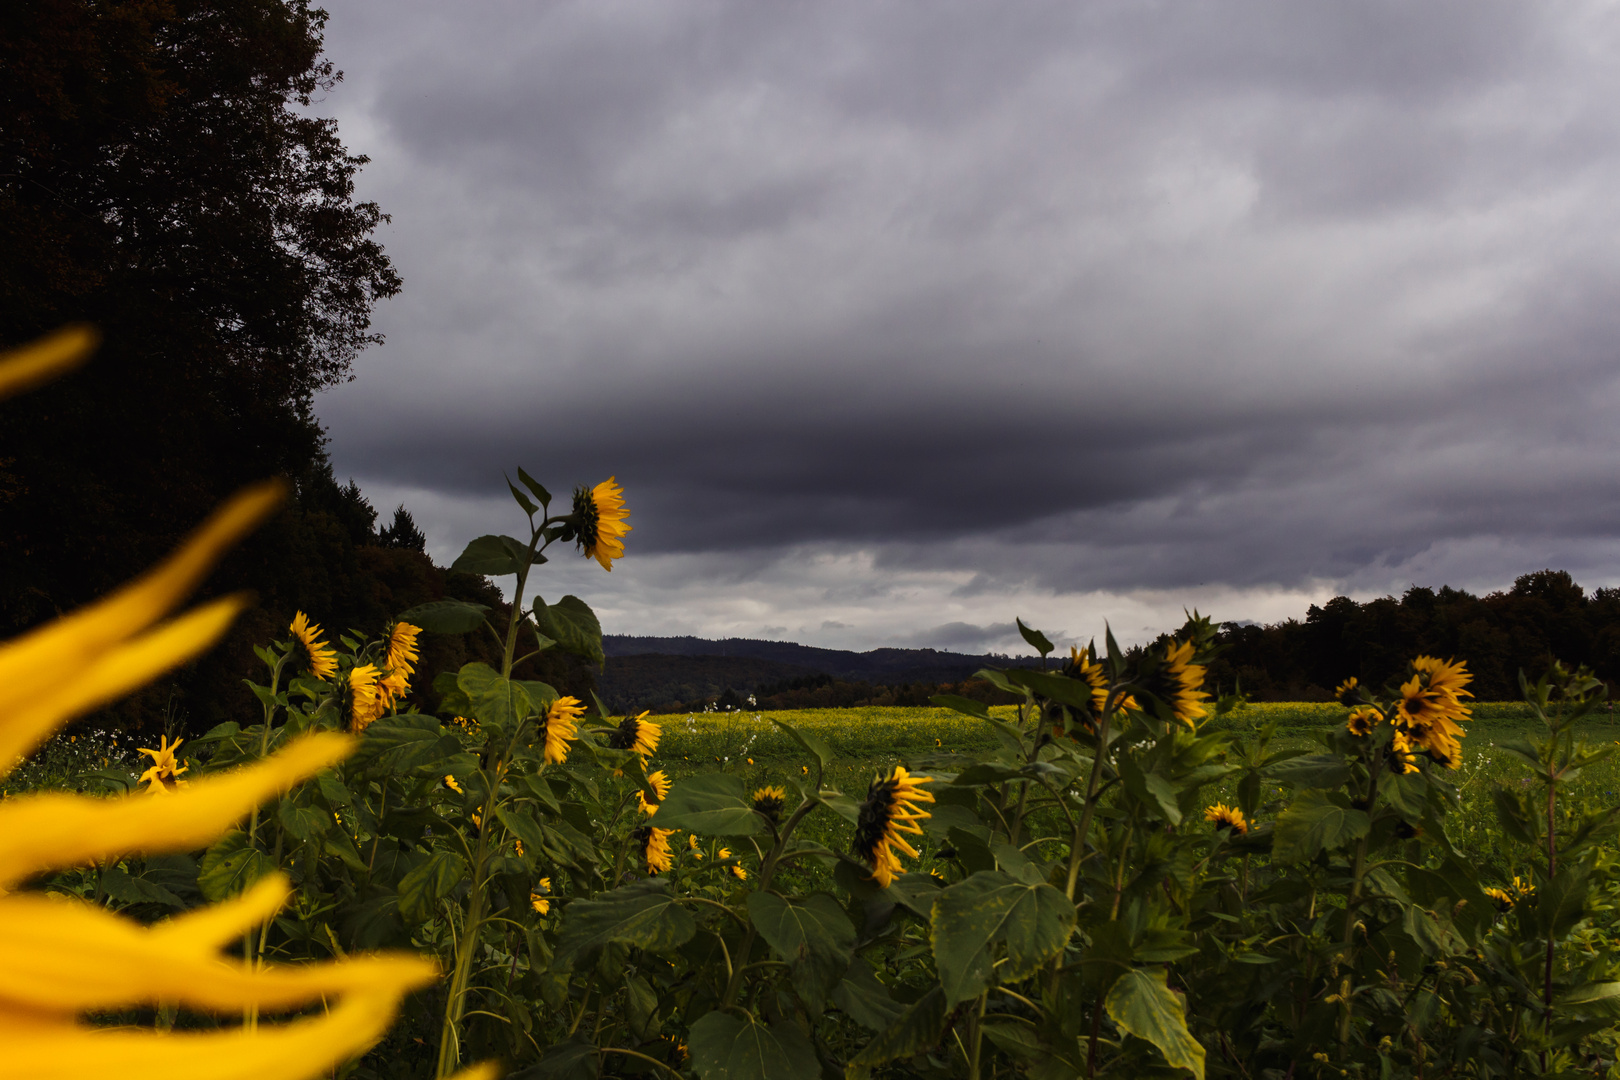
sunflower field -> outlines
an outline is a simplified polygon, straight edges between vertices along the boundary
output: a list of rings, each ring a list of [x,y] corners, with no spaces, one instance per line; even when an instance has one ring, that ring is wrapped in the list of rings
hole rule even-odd
[[[300,612],[249,681],[260,711],[186,740],[142,748],[62,726],[201,653],[247,602],[235,596],[174,613],[220,555],[277,506],[277,484],[244,491],[165,563],[102,602],[0,646],[1,739],[10,769],[0,836],[8,965],[0,1016],[11,1043],[2,1074],[64,1077],[100,1073],[202,1077],[695,1077],[701,1080],[812,1080],[828,1077],[1467,1077],[1620,1075],[1620,883],[1611,724],[1600,680],[1559,666],[1529,682],[1507,728],[1476,717],[1465,660],[1418,656],[1391,686],[1340,685],[1337,704],[1267,710],[1202,688],[1216,627],[1195,613],[1169,644],[1131,661],[1110,636],[1061,656],[1041,631],[1018,625],[1044,666],[981,673],[1023,703],[1002,709],[944,696],[924,715],[621,716],[512,674],[516,663],[548,649],[602,662],[601,628],[585,600],[541,598],[530,578],[569,544],[610,571],[631,529],[617,482],[578,487],[564,505],[521,469],[510,489],[527,527],[471,541],[454,567],[511,580],[509,616],[460,600],[422,605],[369,632],[330,633]],[[93,342],[71,330],[0,361],[0,394],[20,391],[82,360]],[[503,659],[446,672],[417,671],[421,634],[493,634]],[[408,690],[431,685],[436,713],[407,711]]]

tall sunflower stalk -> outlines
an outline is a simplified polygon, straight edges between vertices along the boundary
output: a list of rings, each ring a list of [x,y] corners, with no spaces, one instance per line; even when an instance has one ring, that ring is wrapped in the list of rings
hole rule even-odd
[[[528,702],[541,712],[519,711],[510,724],[483,723],[488,736],[480,757],[482,800],[473,814],[475,838],[462,844],[470,866],[469,887],[455,942],[455,957],[445,1003],[435,1076],[451,1076],[461,1061],[460,1037],[481,931],[489,916],[488,896],[502,785],[517,751],[540,738],[544,740],[544,758],[537,770],[564,761],[582,708],[575,698],[561,698],[548,702]],[[501,549],[497,564],[515,575],[510,614],[503,635],[486,621],[485,625],[502,645],[502,663],[498,675],[510,702],[519,699],[511,690],[513,669],[551,644],[525,613],[524,603],[531,567],[547,562],[546,552],[555,542],[575,540],[583,556],[596,559],[607,572],[624,553],[623,537],[631,530],[621,488],[615,478],[575,491],[570,514],[549,515],[550,493],[520,468],[518,474],[528,493],[509,483],[513,495],[528,516],[530,536],[522,551],[513,551],[511,538],[487,537]],[[518,650],[526,628],[535,648],[519,657]],[[481,546],[476,540],[469,553]]]

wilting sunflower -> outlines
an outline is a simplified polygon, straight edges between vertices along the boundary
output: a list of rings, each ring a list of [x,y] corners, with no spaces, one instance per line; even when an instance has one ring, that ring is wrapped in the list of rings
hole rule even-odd
[[[44,873],[142,854],[192,851],[215,841],[253,809],[340,760],[354,744],[348,737],[321,732],[293,741],[272,756],[244,768],[201,779],[161,800],[134,794],[106,799],[48,791],[6,799],[0,808],[0,949],[7,961],[0,979],[0,1027],[6,1031],[6,1074],[45,1078],[156,1072],[198,1080],[301,1080],[333,1072],[384,1034],[404,995],[436,977],[434,963],[408,954],[293,966],[243,964],[229,955],[244,933],[276,915],[292,891],[284,874],[269,874],[237,898],[148,926],[82,900],[16,889]],[[110,703],[202,653],[221,637],[245,602],[236,595],[167,618],[227,549],[281,502],[279,484],[250,488],[222,508],[167,561],[105,599],[0,645],[0,775],[70,719]],[[104,1028],[81,1017],[125,1012],[160,1004],[224,1016],[255,1010],[313,1013],[286,1023],[178,1033],[133,1027]],[[82,360],[93,336],[70,330],[0,359],[0,395],[44,380]]]
[[[532,909],[538,914],[545,915],[549,913],[551,903],[548,895],[551,888],[551,881],[549,877],[544,877],[539,879],[536,890],[531,891],[530,901]]]
[[[1216,829],[1229,828],[1236,835],[1247,834],[1248,826],[1241,809],[1218,803],[1207,808],[1204,816],[1206,821],[1213,823]]]
[[[377,683],[384,708],[390,707],[409,690],[409,680],[415,669],[415,663],[419,657],[417,639],[421,632],[420,628],[406,622],[398,622],[390,633],[384,664],[389,673]]]
[[[1351,676],[1336,687],[1334,692],[1335,700],[1344,705],[1351,705],[1360,700],[1359,683],[1357,677]]]
[[[921,785],[932,782],[932,777],[911,775],[903,766],[895,766],[888,778],[875,778],[859,811],[852,849],[871,866],[874,880],[883,888],[889,887],[902,867],[895,847],[916,859],[919,854],[900,834],[907,833],[922,835],[921,822],[932,815],[917,804],[934,801],[934,795],[922,790]]]
[[[774,826],[779,820],[785,808],[786,789],[780,786],[767,786],[757,789],[752,796],[752,809],[761,815]]]
[[[566,761],[570,742],[577,738],[577,722],[586,710],[578,698],[566,696],[554,700],[544,719],[544,760],[550,764],[560,764]]]
[[[632,837],[641,845],[641,853],[649,874],[655,875],[669,871],[673,865],[673,855],[669,846],[669,839],[676,830],[644,826],[633,831]]]
[[[573,503],[578,543],[584,555],[597,560],[605,570],[612,571],[611,561],[624,557],[622,538],[633,528],[624,520],[630,515],[624,505],[622,488],[611,478],[588,490],[583,487],[576,489]]]
[[[304,651],[310,673],[316,678],[323,681],[331,678],[337,671],[336,651],[321,639],[322,630],[318,625],[311,623],[303,611],[298,611],[288,628]]]
[[[345,684],[347,693],[352,732],[358,734],[383,714],[384,707],[381,691],[378,686],[379,671],[373,664],[358,665],[349,671]]]
[[[175,752],[184,740],[177,739],[173,744],[168,744],[166,736],[161,736],[159,749],[138,748],[138,752],[150,756],[155,763],[142,773],[137,782],[149,784],[148,793],[155,795],[168,794],[187,782],[177,778],[190,767],[179,764]]]
[[[649,711],[645,711],[633,718],[626,717],[607,739],[610,748],[623,750],[633,750],[645,760],[656,751],[661,735],[661,727],[657,724],[646,721]]]
[[[1194,653],[1194,644],[1190,640],[1169,645],[1158,667],[1142,679],[1143,689],[1163,703],[1174,719],[1191,728],[1205,712],[1203,702],[1210,695],[1200,689],[1207,671],[1203,666],[1191,663]]]
[[[1378,709],[1368,706],[1359,706],[1351,710],[1346,722],[1346,730],[1357,737],[1367,737],[1381,720],[1382,716]]]
[[[668,795],[672,783],[662,769],[651,774],[647,778],[649,786],[653,789],[654,799],[649,801],[643,792],[638,790],[637,795],[640,808],[643,813],[649,816],[656,814],[659,806]]]

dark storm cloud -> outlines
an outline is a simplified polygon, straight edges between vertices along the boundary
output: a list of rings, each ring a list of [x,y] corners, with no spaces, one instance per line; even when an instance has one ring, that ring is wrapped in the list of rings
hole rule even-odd
[[[1251,590],[1397,587],[1416,573],[1495,582],[1558,560],[1613,580],[1617,528],[1616,241],[1615,18],[1597,5],[1301,3],[1045,4],[335,5],[328,48],[350,79],[329,102],[352,145],[376,158],[363,182],[396,218],[385,239],[408,286],[378,317],[390,343],[362,359],[359,379],[321,402],[341,472],[457,513],[502,490],[497,471],[520,463],[559,482],[616,474],[633,493],[635,550],[711,579],[750,584],[768,630],[788,550],[869,551],[873,574],[954,574],[953,597],[1219,586]],[[992,643],[1007,626],[934,614],[928,644]],[[480,522],[436,520],[429,534],[484,531]]]

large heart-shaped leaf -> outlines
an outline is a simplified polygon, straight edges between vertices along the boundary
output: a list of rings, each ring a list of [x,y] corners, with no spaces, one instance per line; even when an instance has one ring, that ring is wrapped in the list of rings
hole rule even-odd
[[[647,879],[624,886],[590,900],[575,900],[567,905],[554,959],[557,970],[570,970],[578,960],[588,961],[604,947],[612,943],[621,943],[655,952],[668,951],[690,940],[697,930],[690,914],[671,897],[664,881],[657,879]]]
[[[747,905],[750,917],[763,938],[789,966],[795,988],[805,1000],[819,1006],[848,969],[856,941],[855,929],[841,906],[827,893],[815,893],[800,901],[790,900],[772,893],[756,892],[748,897]]]
[[[1027,885],[1000,871],[981,871],[941,892],[932,909],[932,940],[934,955],[949,1006],[975,997],[991,984],[995,964],[994,945],[1005,941],[1008,956],[999,973],[1000,981],[1010,983],[1026,978],[1063,949],[1077,919],[1074,905],[1062,892],[1046,884]]]
[[[733,774],[709,773],[678,780],[657,811],[656,823],[659,827],[682,829],[701,835],[732,836],[752,835],[763,830],[764,822],[745,795],[741,779]]]
[[[1120,976],[1106,996],[1104,1006],[1110,1018],[1123,1030],[1149,1042],[1158,1048],[1172,1067],[1188,1069],[1200,1080],[1204,1077],[1205,1051],[1186,1028],[1183,1000],[1168,988],[1164,970],[1136,968]]]
[[[792,1022],[781,1022],[767,1026],[750,1017],[743,1019],[718,1011],[710,1011],[691,1026],[688,1040],[693,1068],[703,1080],[816,1080],[820,1075],[819,1059],[810,1043]]]

